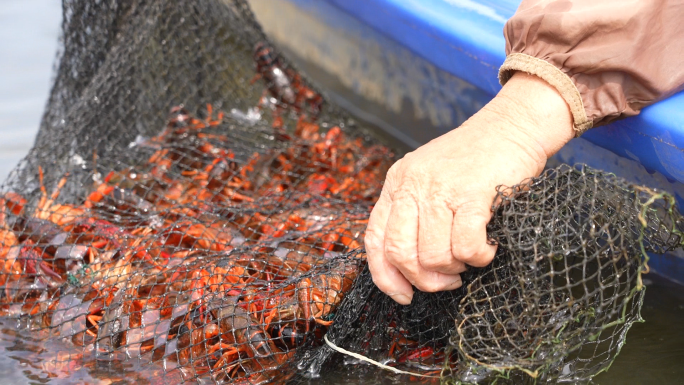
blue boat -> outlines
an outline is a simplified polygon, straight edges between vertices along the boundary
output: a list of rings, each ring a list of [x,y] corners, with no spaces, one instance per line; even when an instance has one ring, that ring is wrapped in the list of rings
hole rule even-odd
[[[458,126],[490,100],[501,89],[497,77],[499,67],[505,60],[503,26],[519,6],[520,0],[250,0],[255,14],[269,36],[313,78],[328,89],[332,98],[359,118],[380,127],[396,143],[410,150]],[[640,115],[590,130],[581,137],[573,140],[550,161],[550,166],[559,163],[583,163],[615,174],[631,181],[667,191],[675,195],[680,207],[684,207],[684,91],[645,109]],[[667,278],[684,283],[684,252],[664,255],[652,255],[650,267]]]

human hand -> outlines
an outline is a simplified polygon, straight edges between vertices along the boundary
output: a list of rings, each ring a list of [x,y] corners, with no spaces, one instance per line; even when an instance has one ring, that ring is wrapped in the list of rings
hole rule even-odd
[[[498,185],[511,186],[541,173],[548,157],[556,152],[573,137],[572,115],[566,103],[557,91],[546,82],[534,76],[518,72],[506,84],[496,97],[460,127],[426,144],[397,161],[389,171],[380,197],[371,214],[365,237],[365,243],[369,267],[375,284],[400,304],[410,304],[413,294],[412,285],[421,291],[430,292],[455,289],[462,285],[459,273],[466,271],[466,265],[479,267],[488,265],[494,257],[496,247],[487,243],[486,226],[491,217],[491,207]]]

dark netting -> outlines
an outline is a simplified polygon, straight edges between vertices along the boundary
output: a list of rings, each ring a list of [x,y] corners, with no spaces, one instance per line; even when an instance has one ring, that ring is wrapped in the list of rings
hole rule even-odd
[[[646,251],[661,252],[681,245],[681,223],[670,197],[589,169],[559,168],[512,189],[501,190],[488,231],[499,252],[491,267],[466,271],[462,289],[435,294],[417,293],[411,306],[399,306],[376,289],[365,265],[362,241],[370,209],[380,193],[384,176],[395,158],[391,150],[337,109],[268,43],[243,0],[162,1],[110,1],[64,0],[63,44],[54,86],[35,146],[3,185],[0,200],[0,314],[5,328],[37,345],[31,365],[51,377],[67,379],[83,374],[108,381],[278,383],[307,380],[341,363],[331,359],[335,345],[398,369],[453,381],[488,381],[498,378],[582,381],[607,368],[623,344],[629,325],[638,320],[643,293],[640,277],[646,266]]]
[[[662,253],[681,246],[683,222],[671,196],[626,182],[612,175],[589,169],[560,166],[518,186],[500,189],[488,229],[492,242],[498,245],[496,257],[490,266],[462,273],[464,286],[454,291],[432,294],[417,292],[410,306],[398,305],[374,286],[367,268],[362,271],[337,311],[339,315],[328,333],[328,339],[338,346],[413,373],[436,376],[456,382],[512,382],[537,381],[582,382],[609,368],[625,341],[626,334],[632,323],[641,321],[640,312],[645,290],[640,277],[647,269],[648,252]],[[308,355],[300,366],[316,373],[334,351],[326,346]]]

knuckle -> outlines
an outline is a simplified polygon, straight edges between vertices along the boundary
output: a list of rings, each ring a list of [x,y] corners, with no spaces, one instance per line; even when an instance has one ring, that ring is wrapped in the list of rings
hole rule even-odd
[[[398,160],[388,169],[387,176],[388,179],[396,177],[400,172],[404,158]]]
[[[453,253],[454,258],[467,264],[470,264],[480,258],[480,248],[474,245],[455,245],[452,250],[452,255]]]
[[[408,182],[419,180],[424,176],[423,169],[423,162],[415,161],[415,153],[407,153],[404,157],[393,164],[388,171],[388,176],[391,176],[392,181],[397,182],[401,182],[402,185]]]
[[[467,219],[478,218],[489,218],[491,215],[490,208],[491,204],[491,200],[488,201],[480,199],[470,199],[466,196],[467,197],[462,197],[462,200],[454,205],[455,216],[461,218]]]
[[[429,195],[429,199],[426,203],[430,209],[435,210],[450,210],[447,202],[449,202],[453,194],[453,189],[444,182],[438,180],[436,181],[432,181],[432,185],[430,187]]]
[[[432,270],[437,268],[441,268],[449,266],[453,260],[453,258],[449,250],[426,250],[420,252],[419,256],[419,260],[422,266],[428,270]]]
[[[485,247],[480,247],[476,245],[464,245],[459,247],[454,248],[452,251],[454,258],[468,265],[478,267],[482,267],[488,265],[493,258],[489,256]]]
[[[412,254],[406,244],[406,243],[400,240],[391,237],[386,240],[384,247],[385,254],[388,259],[394,261],[401,263],[409,260],[413,258]]]
[[[382,250],[382,239],[376,232],[371,229],[368,229],[364,237],[364,244],[366,249],[371,251]]]

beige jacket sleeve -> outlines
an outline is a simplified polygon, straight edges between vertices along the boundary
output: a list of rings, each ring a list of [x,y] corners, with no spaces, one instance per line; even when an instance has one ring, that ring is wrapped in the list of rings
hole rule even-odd
[[[499,76],[502,85],[517,71],[524,71],[543,78],[558,90],[571,108],[577,135],[589,128],[638,114],[642,108],[684,89],[684,0],[523,0],[516,13],[504,26],[507,58],[500,70]]]

